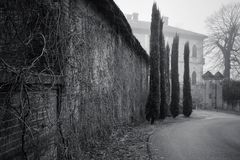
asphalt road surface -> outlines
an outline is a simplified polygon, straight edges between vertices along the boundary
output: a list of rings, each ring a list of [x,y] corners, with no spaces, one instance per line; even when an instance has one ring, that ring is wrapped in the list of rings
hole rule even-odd
[[[153,155],[153,159],[166,160],[240,160],[240,115],[227,114],[223,113],[216,112],[200,111],[194,111],[191,118],[187,120],[181,117],[176,120],[167,120],[156,130],[150,138],[150,150]]]

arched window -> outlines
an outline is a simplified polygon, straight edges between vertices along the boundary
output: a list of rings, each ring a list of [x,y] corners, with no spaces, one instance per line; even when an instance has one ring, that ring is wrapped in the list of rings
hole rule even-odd
[[[196,58],[197,56],[197,49],[196,45],[193,45],[192,50],[192,57]]]
[[[195,70],[192,74],[192,85],[196,85],[197,80],[197,76]]]

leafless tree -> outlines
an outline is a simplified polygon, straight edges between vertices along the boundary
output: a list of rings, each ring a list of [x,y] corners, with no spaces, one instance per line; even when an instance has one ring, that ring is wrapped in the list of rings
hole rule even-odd
[[[230,74],[232,75],[236,75],[236,74],[240,75],[240,3],[232,3],[234,4],[229,4],[224,6],[218,11],[216,12],[208,18],[206,22],[209,30],[209,34],[205,44],[206,49],[206,53],[211,55],[215,57],[216,63],[215,61],[214,65],[220,67],[224,67],[224,75],[226,79],[230,79]]]

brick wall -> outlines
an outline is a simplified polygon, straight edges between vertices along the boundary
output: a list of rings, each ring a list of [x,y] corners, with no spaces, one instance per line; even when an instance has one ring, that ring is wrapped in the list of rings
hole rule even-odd
[[[27,127],[25,138],[24,136],[26,145],[24,149],[27,151],[27,154],[30,159],[36,159],[39,155],[39,157],[43,157],[42,153],[53,156],[55,156],[53,152],[48,152],[47,150],[50,148],[54,148],[53,142],[56,129],[56,91],[52,91],[44,92],[29,92],[29,95],[31,111],[30,115],[26,119],[26,123]],[[11,107],[15,107],[17,108],[20,103],[19,100],[19,93],[14,93],[11,97],[11,106],[5,105],[7,97],[7,92],[0,92],[0,105],[1,109],[0,110],[1,114],[0,127],[0,159],[22,159],[22,149],[21,151],[22,143],[22,138],[23,132],[22,123],[23,119],[19,115],[16,110],[12,109]]]
[[[69,115],[73,115],[75,123],[80,132],[81,139],[89,140],[93,137],[105,137],[109,135],[113,127],[120,124],[126,124],[143,120],[145,112],[145,108],[148,92],[148,83],[147,79],[148,67],[148,63],[146,58],[138,53],[126,43],[122,35],[117,33],[109,24],[108,20],[100,13],[94,10],[94,7],[86,7],[91,6],[84,1],[78,1],[72,4],[72,18],[73,37],[70,46],[70,53],[68,61],[66,85],[66,101],[68,102],[63,105],[65,109],[63,113],[70,112]]]
[[[130,28],[126,22],[122,23],[125,19],[119,15],[121,11],[114,5],[112,1],[104,0],[105,3],[110,5],[107,9],[113,9],[117,20],[109,19],[97,2],[81,0],[75,1],[63,0],[60,4],[62,9],[61,16],[62,25],[59,27],[63,29],[62,39],[69,37],[65,53],[66,60],[62,67],[64,75],[60,82],[62,88],[58,90],[47,80],[43,80],[44,85],[48,85],[49,90],[43,90],[29,91],[30,102],[29,106],[33,108],[28,124],[33,129],[34,139],[29,131],[25,137],[27,154],[30,159],[35,159],[39,157],[43,159],[61,159],[73,157],[77,158],[81,157],[81,151],[90,145],[94,145],[95,140],[103,140],[108,138],[114,128],[123,125],[143,121],[148,92],[148,57],[136,39],[131,33]],[[22,154],[21,147],[22,139],[21,141],[22,131],[20,126],[21,122],[16,115],[6,112],[5,98],[8,88],[0,91],[1,96],[0,107],[1,105],[0,116],[0,155],[0,159],[21,159]],[[11,99],[13,105],[18,106],[19,104],[18,91],[15,91]],[[9,64],[18,58],[10,56],[4,57]],[[41,83],[30,80],[29,84],[42,87]],[[45,65],[38,63],[41,67]],[[14,56],[17,53],[17,47]],[[2,69],[0,64],[0,73]]]

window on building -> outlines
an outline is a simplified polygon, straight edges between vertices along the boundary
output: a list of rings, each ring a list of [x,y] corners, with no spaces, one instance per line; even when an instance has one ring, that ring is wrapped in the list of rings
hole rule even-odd
[[[197,77],[195,70],[192,74],[192,85],[196,85],[196,83],[197,79],[196,81]]]
[[[197,56],[197,49],[196,45],[193,45],[192,50],[192,57],[196,58]]]

